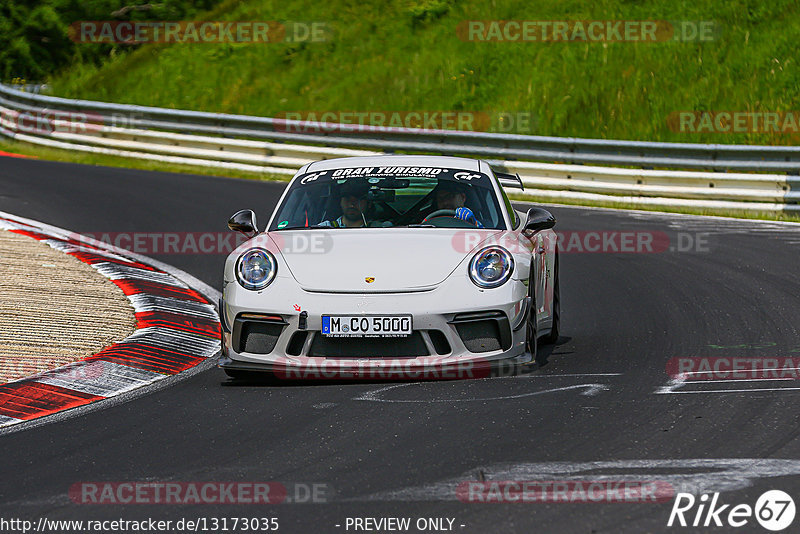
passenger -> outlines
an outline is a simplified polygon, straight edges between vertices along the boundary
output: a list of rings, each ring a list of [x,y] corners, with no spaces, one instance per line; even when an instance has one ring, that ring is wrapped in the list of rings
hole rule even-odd
[[[346,228],[364,227],[368,226],[368,222],[365,213],[369,210],[370,202],[367,198],[369,186],[366,182],[350,180],[340,187],[340,206],[343,214],[338,218],[334,220],[328,220],[319,224],[323,227]]]

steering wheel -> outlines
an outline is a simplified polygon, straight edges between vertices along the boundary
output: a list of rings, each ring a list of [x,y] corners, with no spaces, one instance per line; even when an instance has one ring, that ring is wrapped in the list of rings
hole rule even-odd
[[[423,224],[434,218],[449,216],[450,217],[455,217],[455,210],[449,209],[439,209],[429,214],[422,222]]]
[[[456,210],[448,209],[440,209],[433,212],[426,217],[422,222],[422,224],[426,223],[431,219],[443,217],[451,217],[455,218]],[[461,219],[456,219],[467,224],[472,224],[473,226],[477,226],[477,217],[474,222],[470,221],[465,221]]]

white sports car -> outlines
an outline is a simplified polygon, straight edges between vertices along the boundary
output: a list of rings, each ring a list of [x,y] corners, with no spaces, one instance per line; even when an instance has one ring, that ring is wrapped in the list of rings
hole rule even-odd
[[[227,224],[249,238],[226,259],[220,314],[223,335],[220,366],[230,377],[243,378],[265,370],[280,378],[388,379],[453,378],[487,376],[499,369],[519,371],[536,367],[538,340],[552,343],[558,339],[560,317],[558,263],[554,217],[544,209],[532,208],[525,214],[514,210],[502,186],[523,187],[519,177],[494,171],[486,162],[462,158],[430,156],[375,156],[316,161],[301,168],[285,190],[264,232],[259,233],[253,211],[238,211]]]

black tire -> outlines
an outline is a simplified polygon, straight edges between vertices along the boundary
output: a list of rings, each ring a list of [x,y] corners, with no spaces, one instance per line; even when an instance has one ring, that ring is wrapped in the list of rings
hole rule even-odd
[[[528,317],[526,323],[526,351],[530,353],[534,361],[539,362],[538,351],[538,331],[536,317],[536,309],[535,286],[536,279],[534,273],[530,273],[528,287],[528,294],[531,303],[528,312]]]
[[[542,341],[548,344],[554,344],[558,341],[560,333],[560,293],[559,270],[559,260],[557,254],[554,265],[554,280],[553,303],[553,323],[550,333],[542,338]]]

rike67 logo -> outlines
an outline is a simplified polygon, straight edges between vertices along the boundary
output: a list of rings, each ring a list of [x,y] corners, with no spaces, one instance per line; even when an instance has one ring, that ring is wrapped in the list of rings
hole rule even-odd
[[[748,504],[721,504],[720,499],[720,493],[706,494],[701,495],[698,499],[690,493],[678,493],[672,507],[667,526],[696,527],[728,527],[737,528],[751,524],[753,517],[764,528],[771,531],[782,531],[791,525],[796,514],[795,504],[791,496],[781,490],[769,490],[760,496],[753,507]]]

